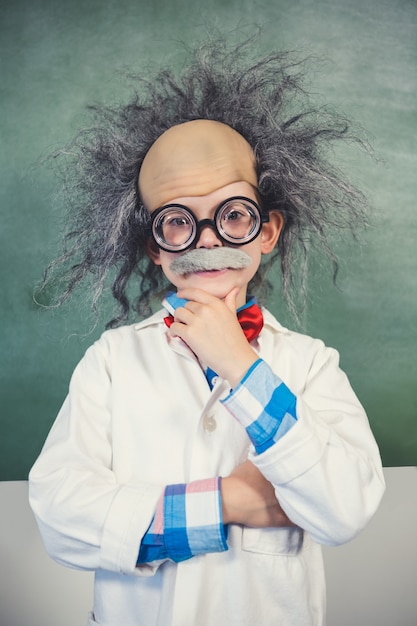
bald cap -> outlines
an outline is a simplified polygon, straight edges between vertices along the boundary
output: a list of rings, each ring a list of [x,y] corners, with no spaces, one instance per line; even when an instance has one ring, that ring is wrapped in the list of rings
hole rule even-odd
[[[257,187],[256,165],[253,151],[249,143],[236,131],[226,124],[211,120],[193,120],[170,128],[157,139],[146,154],[139,175],[139,190],[144,203],[150,212],[176,198],[205,195],[231,183],[244,181],[250,183],[253,187]]]

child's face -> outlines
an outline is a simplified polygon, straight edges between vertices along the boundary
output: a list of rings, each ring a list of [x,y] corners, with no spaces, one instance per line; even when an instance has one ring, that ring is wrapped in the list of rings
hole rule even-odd
[[[232,197],[243,196],[255,202],[257,181],[255,156],[251,146],[239,133],[227,125],[211,120],[192,120],[170,128],[157,139],[146,154],[140,170],[138,182],[142,201],[151,213],[168,204],[180,204],[191,210],[197,221],[212,220],[217,208],[224,202]],[[200,224],[197,240],[191,240],[192,249],[209,251],[215,248],[241,250],[249,264],[244,266],[237,264],[238,269],[230,269],[231,258],[225,259],[223,253],[221,261],[214,255],[209,255],[209,264],[200,265],[200,270],[182,268],[178,271],[170,264],[189,251],[173,252],[158,248],[155,242],[149,241],[148,251],[153,261],[160,266],[166,277],[178,289],[197,288],[223,300],[233,289],[238,289],[236,303],[239,308],[246,302],[247,285],[259,268],[261,255],[271,252],[277,241],[283,223],[282,216],[276,212],[269,213],[270,220],[262,225],[262,230],[256,238],[250,241],[250,215],[244,209],[230,212],[230,220],[224,220],[231,229],[233,220],[240,215],[243,221],[235,221],[234,226],[243,240],[247,234],[249,242],[240,246],[227,243],[228,239],[221,239],[211,224]],[[186,244],[183,226],[190,223],[189,216],[172,216],[172,222],[168,224],[172,235],[174,225],[179,227],[175,233],[176,245]],[[156,226],[156,233],[164,249],[166,242]],[[225,233],[235,241],[235,231]],[[210,271],[202,271],[201,267],[211,267]]]
[[[275,244],[282,226],[282,217],[277,213],[272,213],[270,222],[264,225],[260,234],[252,241],[239,247],[243,251],[251,258],[252,262],[246,267],[238,269],[224,269],[205,271],[198,271],[184,275],[180,275],[172,271],[171,266],[172,261],[185,252],[168,252],[151,246],[150,255],[153,261],[161,267],[166,277],[178,290],[190,287],[201,289],[222,300],[234,287],[239,289],[236,303],[238,308],[246,302],[247,285],[258,270],[262,254],[270,253]],[[234,196],[242,196],[257,201],[255,190],[248,182],[234,182],[202,196],[196,196],[178,197],[171,200],[170,204],[178,203],[186,206],[192,210],[198,220],[212,219],[216,209],[222,202]],[[221,240],[213,228],[207,225],[202,227],[200,234],[193,247],[210,249],[218,247],[228,247],[228,244]],[[273,231],[273,242],[271,246],[271,231]],[[231,246],[236,249],[235,245]]]

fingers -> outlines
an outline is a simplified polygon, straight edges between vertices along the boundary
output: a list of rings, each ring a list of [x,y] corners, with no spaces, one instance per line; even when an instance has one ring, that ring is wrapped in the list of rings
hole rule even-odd
[[[234,313],[236,312],[236,299],[239,292],[239,288],[235,287],[237,288],[232,289],[227,295],[224,300],[224,302],[230,311]]]
[[[183,298],[189,301],[187,304],[191,302],[197,302],[201,304],[208,304],[218,302],[219,300],[218,298],[201,289],[197,288],[185,288],[177,292],[178,297]],[[236,299],[238,295],[239,291],[239,287],[234,287],[226,296],[223,301],[228,307],[228,308],[234,312],[236,311]]]
[[[180,307],[175,310],[174,314],[174,318],[175,322],[179,322],[183,324],[190,324],[192,321],[194,314],[195,316],[195,312],[193,309],[192,303],[187,303],[184,307]]]
[[[213,296],[204,290],[197,288],[187,288],[178,291],[177,293],[178,297],[183,298],[191,302],[197,302],[201,304],[208,304],[212,300],[218,300]]]
[[[239,466],[227,477],[223,478],[221,483],[223,516],[227,523],[236,523],[254,527],[285,527],[294,526],[283,510],[276,496],[274,487],[251,462],[247,461]]]
[[[192,313],[201,317],[211,323],[213,322],[213,316],[220,316],[220,319],[223,319],[227,309],[226,319],[232,314],[233,318],[236,318],[236,298],[240,288],[234,288],[229,292],[224,300],[222,300],[202,290],[195,288],[190,288],[178,291],[178,296],[187,300],[187,302],[184,306],[177,309],[174,315],[175,320],[186,324],[192,322],[192,318],[187,313]]]
[[[174,322],[169,326],[168,333],[173,337],[180,337],[184,340],[188,329],[190,328],[195,320],[195,314],[188,308],[180,307],[175,310],[174,316]]]

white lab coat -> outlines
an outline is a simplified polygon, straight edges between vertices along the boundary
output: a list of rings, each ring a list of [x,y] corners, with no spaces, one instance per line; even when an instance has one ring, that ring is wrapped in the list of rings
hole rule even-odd
[[[243,428],[218,401],[229,393],[229,384],[219,378],[211,392],[196,358],[180,339],[168,338],[161,311],[143,322],[107,332],[90,348],[74,372],[67,399],[30,474],[30,501],[49,555],[64,565],[96,571],[94,607],[88,623],[109,626],[313,626],[324,625],[325,587],[320,543],[334,545],[348,541],[360,531],[376,510],[385,488],[379,452],[362,408],[338,365],[338,354],[318,340],[286,330],[265,310],[265,327],[253,347],[297,396],[298,422],[276,445],[257,457]],[[288,515],[300,528],[260,529],[230,525],[227,552],[196,556],[177,565],[169,561],[135,568],[140,542],[151,521],[157,501],[165,485],[227,474],[249,457],[275,486],[278,499]]]

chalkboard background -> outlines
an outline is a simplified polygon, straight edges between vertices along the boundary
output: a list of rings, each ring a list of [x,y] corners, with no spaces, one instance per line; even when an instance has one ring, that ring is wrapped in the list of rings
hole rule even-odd
[[[337,247],[343,261],[339,291],[333,288],[329,272],[316,268],[309,281],[310,301],[304,320],[304,330],[340,350],[342,365],[367,410],[385,465],[417,465],[417,253],[416,249],[417,21],[417,4],[412,0],[116,0],[12,0],[2,3],[0,25],[1,101],[1,231],[1,396],[0,479],[7,480],[25,479],[65,396],[71,372],[85,350],[102,331],[109,314],[109,302],[103,304],[104,313],[95,329],[81,293],[59,311],[46,312],[33,304],[32,291],[47,262],[56,254],[63,208],[59,188],[50,170],[37,166],[44,155],[65,144],[88,119],[86,105],[96,102],[112,103],[126,98],[129,90],[123,76],[126,69],[136,69],[165,61],[177,65],[182,62],[183,50],[178,42],[196,42],[205,38],[207,24],[250,33],[256,23],[263,26],[260,53],[275,47],[298,50],[325,58],[311,80],[320,101],[327,100],[369,129],[379,161],[348,150],[337,155],[353,179],[365,189],[376,208],[372,229],[364,235],[362,248],[342,240]],[[290,322],[276,291],[268,305],[286,324]]]

